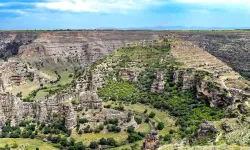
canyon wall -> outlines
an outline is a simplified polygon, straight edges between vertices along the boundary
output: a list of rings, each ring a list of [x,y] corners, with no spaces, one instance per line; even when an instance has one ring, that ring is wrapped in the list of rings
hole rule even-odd
[[[183,40],[190,41],[197,45],[201,48],[205,50],[224,62],[226,63],[236,71],[239,72],[249,79],[250,79],[250,32],[237,31],[233,32],[222,32],[224,31],[218,32],[220,31],[214,32],[204,32],[200,31],[202,32],[185,32],[177,33]]]

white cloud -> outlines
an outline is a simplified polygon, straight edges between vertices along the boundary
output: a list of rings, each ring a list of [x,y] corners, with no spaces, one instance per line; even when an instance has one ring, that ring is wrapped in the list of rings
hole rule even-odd
[[[127,12],[131,10],[140,10],[145,8],[163,4],[165,3],[164,0],[50,0],[46,2],[44,2],[36,3],[36,6],[54,10],[68,11],[79,12],[118,12],[122,13]]]
[[[205,4],[203,3],[210,4],[250,4],[250,1],[248,0],[172,0],[173,2],[186,3],[201,3]]]
[[[23,15],[27,15],[27,12],[24,11],[19,9],[0,9],[0,12],[4,12],[15,13]]]

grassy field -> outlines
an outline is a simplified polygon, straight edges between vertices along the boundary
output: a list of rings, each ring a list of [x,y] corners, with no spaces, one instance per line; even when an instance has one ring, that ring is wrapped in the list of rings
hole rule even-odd
[[[141,132],[148,133],[150,132],[150,127],[148,123],[143,122],[143,123],[139,125],[139,126],[136,130],[137,132]]]
[[[41,90],[38,92],[35,98],[35,99],[39,99],[44,97],[50,93],[48,92],[47,91],[51,89],[52,90],[58,89],[59,87],[59,85],[65,85],[72,82],[73,78],[71,77],[70,79],[69,75],[72,73],[65,71],[61,71],[63,72],[59,72],[60,77],[61,75],[61,79],[58,83],[54,84],[47,84],[43,86],[48,88],[47,89]]]
[[[17,138],[19,139],[5,138],[1,138],[0,141],[0,147],[4,147],[7,143],[8,144],[10,148],[15,142],[18,146],[18,148],[11,148],[14,150],[19,149],[32,150],[36,150],[34,149],[39,148],[41,150],[57,150],[57,148],[53,147],[52,144],[47,143],[40,140],[34,139],[25,139]]]
[[[128,133],[124,132],[116,133],[91,133],[79,135],[76,131],[77,130],[73,130],[72,133],[71,137],[75,139],[77,141],[81,141],[85,144],[87,145],[92,141],[98,141],[102,138],[114,138],[117,142],[121,142],[126,141],[127,137],[128,137]]]
[[[144,141],[142,140],[143,141],[138,141],[134,143],[124,145],[119,147],[113,148],[110,150],[124,150],[129,149],[130,150],[132,146],[136,146],[137,148],[137,150],[141,150],[141,148],[143,144]]]
[[[20,92],[22,92],[22,95],[23,97],[27,97],[29,94],[30,93],[34,90],[38,89],[40,86],[39,84],[31,82],[27,82],[26,84],[23,84],[19,86],[14,86],[12,90],[12,93],[15,95]]]

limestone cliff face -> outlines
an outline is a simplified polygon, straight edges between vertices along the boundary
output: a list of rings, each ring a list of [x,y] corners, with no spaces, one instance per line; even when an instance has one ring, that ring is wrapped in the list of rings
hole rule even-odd
[[[158,71],[156,74],[156,78],[153,83],[151,87],[151,92],[158,92],[158,93],[163,91],[164,89],[164,84],[165,84],[164,80],[164,76],[163,71]]]
[[[61,95],[53,96],[49,98],[48,99],[30,103],[31,102],[24,102],[22,101],[18,98],[9,93],[0,93],[0,111],[2,112],[0,118],[0,125],[2,126],[6,120],[11,120],[12,125],[16,125],[17,124],[21,121],[25,119],[32,119],[38,120],[42,122],[52,121],[55,119],[55,115],[62,117],[65,117],[67,127],[74,127],[76,124],[76,115],[72,106],[68,105],[64,105],[65,102],[70,100],[71,95]]]

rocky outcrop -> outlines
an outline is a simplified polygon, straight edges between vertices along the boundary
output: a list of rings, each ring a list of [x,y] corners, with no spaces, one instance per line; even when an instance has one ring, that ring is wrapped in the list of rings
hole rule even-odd
[[[164,75],[163,71],[157,71],[156,75],[156,79],[154,80],[152,85],[151,88],[151,92],[157,92],[158,93],[163,92],[164,88],[165,81],[164,80]]]
[[[0,93],[0,111],[2,112],[0,118],[0,124],[3,125],[6,120],[11,120],[12,124],[13,125],[17,124],[21,121],[27,119],[29,119],[34,120],[32,119],[38,120],[42,122],[52,121],[56,118],[54,118],[54,114],[55,114],[59,117],[67,118],[66,119],[66,123],[67,127],[74,127],[76,124],[76,115],[73,110],[73,107],[69,105],[70,106],[65,106],[64,104],[65,102],[70,100],[71,96],[70,94],[68,95],[58,95],[50,97],[47,99],[36,102],[24,102],[22,101],[18,98],[9,93]]]
[[[226,121],[222,123],[222,129],[226,132],[231,132],[233,130],[231,126],[230,127],[230,123],[229,125]]]
[[[97,91],[84,91],[80,93],[79,97],[80,103],[83,108],[96,109],[102,109],[103,107],[102,102],[99,98],[96,92]]]
[[[219,130],[212,124],[206,121],[205,120],[202,124],[201,123],[197,132],[197,136],[198,138],[201,137],[215,138],[218,133],[219,135]]]

